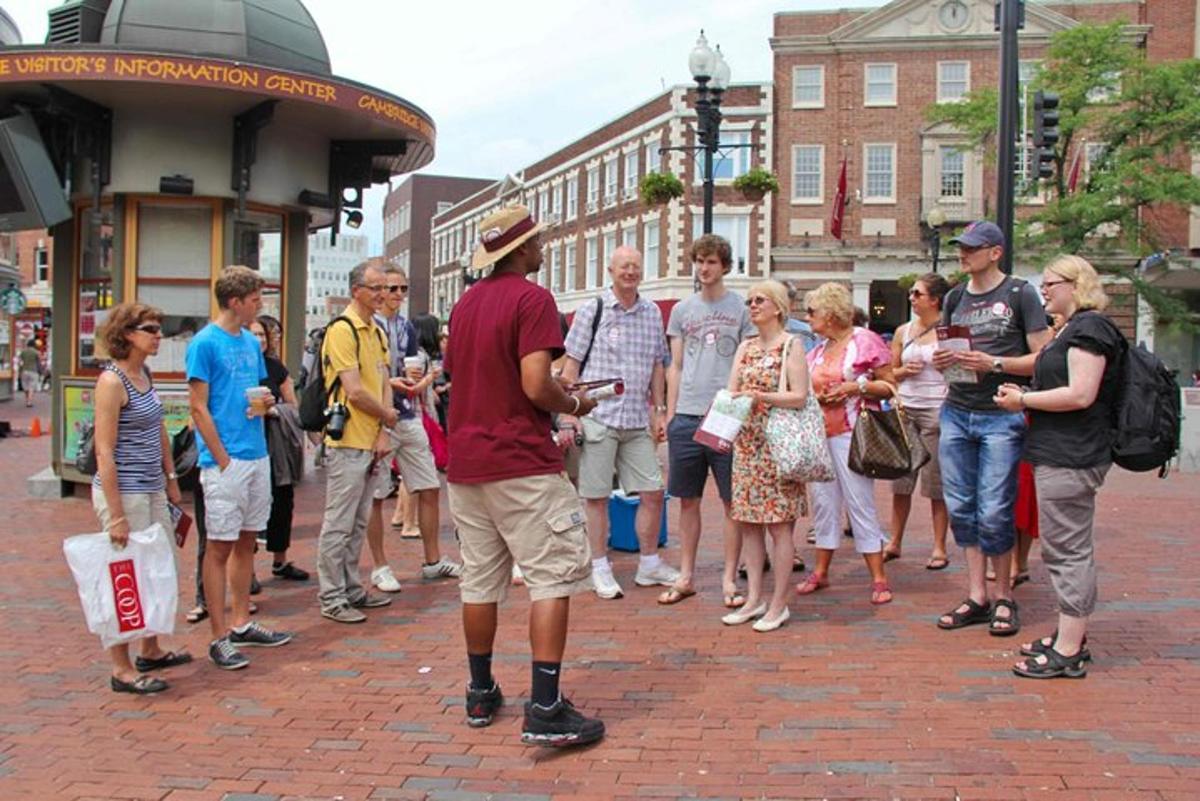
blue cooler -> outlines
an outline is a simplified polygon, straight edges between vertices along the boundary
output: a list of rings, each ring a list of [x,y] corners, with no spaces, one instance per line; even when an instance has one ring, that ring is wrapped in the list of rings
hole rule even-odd
[[[610,498],[608,510],[610,531],[608,544],[611,549],[629,552],[639,552],[639,546],[636,534],[635,521],[640,502],[637,496],[628,496],[619,490],[613,492]],[[667,501],[671,497],[664,494],[664,500],[658,545],[665,546],[668,538],[667,513]]]

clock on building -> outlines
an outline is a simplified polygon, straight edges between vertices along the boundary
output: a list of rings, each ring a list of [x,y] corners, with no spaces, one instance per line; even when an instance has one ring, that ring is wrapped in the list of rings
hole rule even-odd
[[[956,31],[966,26],[970,17],[970,11],[967,5],[961,0],[949,0],[941,5],[938,12],[939,21],[944,28],[951,31]]]

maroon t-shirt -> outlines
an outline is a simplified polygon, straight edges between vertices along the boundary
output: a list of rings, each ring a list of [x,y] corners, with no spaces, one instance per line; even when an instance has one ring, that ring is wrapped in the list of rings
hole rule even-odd
[[[549,291],[513,273],[493,274],[473,285],[455,305],[450,320],[450,337],[443,367],[452,378],[453,393],[448,422],[449,451],[448,482],[468,484],[563,472],[563,456],[551,437],[551,415],[533,405],[521,388],[520,358],[538,351],[550,351],[553,359],[563,354],[563,340],[555,300]]]

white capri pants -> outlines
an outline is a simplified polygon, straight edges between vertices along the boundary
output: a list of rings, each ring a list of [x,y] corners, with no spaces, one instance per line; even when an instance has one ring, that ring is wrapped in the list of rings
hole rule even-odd
[[[836,550],[843,539],[843,513],[848,512],[857,552],[861,554],[879,553],[887,539],[878,520],[874,497],[874,480],[851,471],[847,465],[852,434],[848,432],[827,439],[836,480],[829,482],[812,482],[807,485],[813,505],[813,517],[817,548]]]

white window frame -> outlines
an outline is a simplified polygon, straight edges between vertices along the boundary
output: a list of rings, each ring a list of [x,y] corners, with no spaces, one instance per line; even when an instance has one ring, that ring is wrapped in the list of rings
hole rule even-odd
[[[575,260],[577,245],[576,240],[572,240],[566,243],[563,262],[564,266],[564,276],[563,287],[564,291],[573,291],[575,287],[576,276],[575,275]]]
[[[578,175],[572,175],[566,179],[566,211],[565,220],[572,220],[576,219],[578,212],[578,205],[579,183]]]
[[[863,204],[896,204],[897,164],[897,147],[895,142],[868,142],[863,144],[863,162],[862,199]],[[870,164],[869,155],[871,148],[885,148],[889,148],[891,152],[890,169],[890,195],[872,195],[868,194],[869,185],[868,174]]]
[[[635,149],[624,154],[624,186],[627,199],[631,191],[636,195],[636,190],[639,178],[639,166],[638,151]]]
[[[603,206],[607,208],[617,203],[619,193],[618,170],[618,159],[616,155],[608,157],[604,162],[603,199]]]
[[[585,268],[584,285],[585,289],[594,289],[598,287],[595,281],[597,277],[599,260],[598,250],[599,244],[597,235],[593,233],[585,237]]]
[[[967,152],[954,145],[940,144],[937,150],[937,198],[951,202],[965,202],[968,193],[967,188],[968,163]],[[962,161],[961,172],[961,193],[957,195],[950,195],[944,194],[945,156],[947,152],[956,153]]]
[[[596,165],[587,169],[587,209],[589,213],[597,210],[599,206],[600,196],[600,166]]]
[[[603,234],[603,246],[600,257],[600,263],[596,286],[603,287],[606,282],[603,276],[607,268],[618,245],[618,231],[614,229]]]
[[[791,183],[791,204],[796,205],[823,205],[824,201],[825,166],[825,146],[821,144],[797,144],[792,146],[792,160],[790,177]],[[796,193],[796,171],[797,151],[802,148],[808,149],[817,148],[819,152],[818,175],[818,194],[814,197],[799,197]]]
[[[655,172],[661,172],[661,154],[658,149],[662,146],[660,141],[656,140],[645,145],[645,151],[646,173]]]
[[[966,60],[937,61],[937,103],[953,103],[964,102],[971,89],[971,62]],[[944,90],[944,85],[948,82],[944,77],[944,68],[960,65],[964,68],[963,87],[962,94],[956,97],[947,97]]]
[[[562,220],[563,188],[562,182],[552,186],[551,191],[551,202],[552,214],[556,221]]]
[[[820,109],[825,107],[825,65],[820,64],[793,65],[792,76],[792,109]],[[798,100],[797,88],[799,84],[799,76],[801,71],[816,70],[819,77],[818,87],[819,91],[819,98],[815,100]]]
[[[893,107],[897,105],[898,64],[894,62],[869,62],[864,64],[863,83],[864,97],[864,107]],[[870,96],[870,89],[871,83],[870,76],[872,67],[889,67],[891,71],[891,99],[884,99],[872,100]]]
[[[637,228],[636,223],[630,223],[621,227],[620,245],[623,246],[637,249]]]
[[[653,277],[657,277],[660,254],[660,238],[661,222],[657,219],[645,222],[643,231],[644,241],[643,266],[643,274]]]
[[[543,186],[538,191],[538,219],[541,223],[546,221],[549,213],[549,196],[548,187]]]

